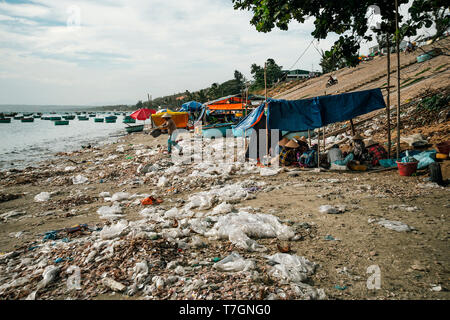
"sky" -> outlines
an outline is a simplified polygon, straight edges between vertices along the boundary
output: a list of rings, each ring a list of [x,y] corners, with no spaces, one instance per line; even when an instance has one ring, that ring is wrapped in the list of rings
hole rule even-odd
[[[286,69],[295,68],[320,71],[320,56],[317,50],[328,50],[338,37],[333,35],[311,47],[295,66],[293,65],[312,40],[313,20],[307,20],[303,25],[292,21],[288,31],[274,30],[269,33],[259,33],[249,22],[251,18],[251,12],[233,10],[232,0],[32,0],[0,0],[0,104],[63,105],[101,105],[134,104],[139,100],[147,100],[147,92],[154,98],[181,92],[198,90],[233,78],[234,70],[240,70],[247,79],[251,79],[250,67],[254,62],[262,66],[268,58],[272,58]],[[361,52],[366,52],[370,44],[363,44]]]

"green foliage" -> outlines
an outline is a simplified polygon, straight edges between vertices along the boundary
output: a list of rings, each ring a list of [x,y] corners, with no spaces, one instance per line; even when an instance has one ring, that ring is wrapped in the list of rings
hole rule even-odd
[[[372,40],[372,36],[367,33],[372,17],[366,14],[370,5],[377,5],[380,9],[381,19],[380,28],[373,31],[379,35],[387,33],[395,35],[395,2],[391,0],[339,0],[304,0],[292,1],[270,0],[232,0],[235,10],[246,10],[251,11],[253,15],[250,22],[259,32],[269,32],[276,27],[282,30],[288,30],[288,25],[293,20],[303,24],[309,18],[314,18],[315,28],[311,34],[316,39],[325,39],[331,32],[342,36],[333,46],[332,53],[332,61],[324,61],[325,69],[332,69],[343,63],[348,66],[355,66],[357,62],[355,58],[359,49],[361,40]],[[449,24],[449,17],[445,10],[448,9],[448,0],[413,0],[409,12],[410,18],[407,22],[400,26],[400,30],[396,37],[400,40],[407,36],[416,35],[417,30],[424,26],[429,27],[435,22],[439,33],[445,31]],[[410,0],[398,0],[399,6],[407,4]],[[399,14],[398,20],[402,21],[403,17]]]
[[[266,66],[267,70],[266,69],[267,86],[270,87],[283,77],[284,73],[282,71],[282,66],[277,65],[274,59],[269,58],[266,62]],[[264,66],[260,66],[256,64],[252,64],[251,69],[251,73],[254,79],[254,82],[251,88],[253,90],[257,90],[265,88]]]
[[[450,99],[448,95],[438,94],[437,94],[430,97],[424,98],[417,106],[417,110],[435,111],[439,111],[441,110],[449,107]]]
[[[143,108],[143,104],[141,100],[137,102],[139,103],[136,104],[136,109],[139,109]]]

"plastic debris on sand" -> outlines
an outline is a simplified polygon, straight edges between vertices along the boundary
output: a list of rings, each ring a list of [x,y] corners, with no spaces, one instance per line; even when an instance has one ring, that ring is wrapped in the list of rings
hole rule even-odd
[[[315,272],[317,265],[303,257],[300,257],[296,255],[291,255],[284,253],[278,253],[271,256],[266,257],[270,262],[275,264],[269,272],[275,277],[280,278],[289,282],[300,283],[304,281]]]
[[[409,232],[413,230],[414,230],[414,228],[409,226],[406,224],[402,222],[398,221],[392,221],[384,219],[377,220],[373,219],[369,219],[368,222],[370,223],[375,222],[380,225],[388,229],[393,230],[399,232]]]
[[[116,223],[111,225],[112,226],[106,226],[101,230],[100,235],[101,239],[106,240],[112,239],[124,235],[128,226],[128,221],[126,220],[121,220]]]
[[[343,213],[347,210],[346,209],[345,205],[332,206],[330,205],[323,205],[319,207],[319,212],[321,213],[334,214],[338,214]]]
[[[246,260],[236,252],[232,252],[230,255],[225,258],[214,264],[214,268],[221,271],[236,272],[243,271],[247,271],[251,270],[255,268],[255,265],[254,261],[250,260]]]
[[[114,205],[110,207],[108,206],[103,206],[98,209],[97,212],[100,216],[100,218],[107,219],[116,219],[121,217],[122,210],[119,204],[114,204]]]
[[[50,193],[46,192],[41,192],[41,193],[35,196],[34,199],[35,202],[45,202],[49,200],[50,198]]]
[[[87,183],[89,181],[88,178],[85,177],[81,175],[78,175],[74,177],[73,176],[72,181],[74,185]]]
[[[247,212],[239,212],[237,213],[231,213],[224,216],[220,216],[217,222],[212,229],[208,231],[205,235],[213,238],[218,238],[227,239],[240,248],[251,251],[265,251],[266,248],[260,245],[249,237],[258,238],[277,238],[280,240],[289,240],[295,236],[295,232],[288,226],[282,225],[276,217],[272,215],[256,213],[255,215]]]

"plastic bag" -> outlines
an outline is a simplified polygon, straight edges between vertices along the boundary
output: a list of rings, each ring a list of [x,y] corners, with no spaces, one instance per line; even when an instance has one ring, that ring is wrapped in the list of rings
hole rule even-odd
[[[106,219],[111,218],[113,219],[121,217],[122,210],[119,204],[114,204],[114,205],[110,207],[106,206],[103,206],[98,209],[97,212],[100,216],[100,218],[104,218]]]
[[[233,251],[230,255],[218,262],[214,264],[214,268],[221,271],[236,272],[243,271],[247,271],[251,270],[255,268],[255,264],[254,261],[250,260],[246,260],[237,253]]]
[[[269,270],[270,274],[276,277],[286,280],[290,282],[299,283],[304,281],[311,275],[315,272],[317,265],[303,257],[300,257],[296,255],[291,255],[284,253],[278,253],[271,256],[266,257],[271,263],[276,263],[270,271]]]
[[[124,235],[128,226],[128,221],[126,220],[121,220],[115,224],[112,224],[110,227],[106,226],[101,230],[100,235],[101,239],[106,240],[112,239]]]
[[[45,202],[49,200],[50,198],[50,193],[46,192],[41,192],[41,193],[35,196],[34,199],[35,202]]]

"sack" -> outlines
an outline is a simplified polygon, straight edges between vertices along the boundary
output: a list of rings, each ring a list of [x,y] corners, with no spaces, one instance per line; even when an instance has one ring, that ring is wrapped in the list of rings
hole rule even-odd
[[[318,166],[317,165],[317,155],[316,150],[310,150],[302,154],[298,160],[300,166],[302,167],[306,167],[310,168]]]

